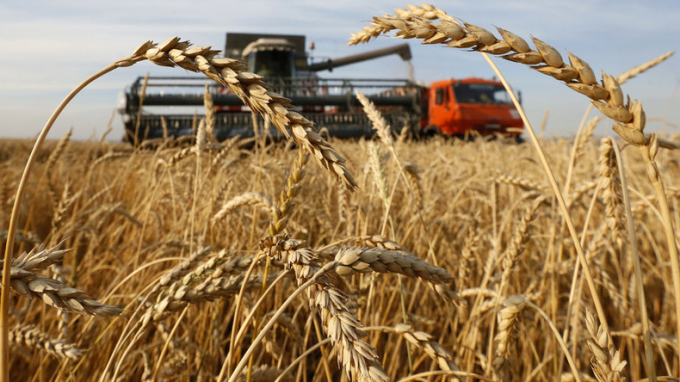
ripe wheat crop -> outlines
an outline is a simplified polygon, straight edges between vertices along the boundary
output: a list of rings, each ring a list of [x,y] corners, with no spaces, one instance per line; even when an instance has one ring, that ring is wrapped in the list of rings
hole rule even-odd
[[[215,141],[212,99],[206,91],[206,116],[193,147],[170,145],[171,136],[158,146],[70,141],[71,131],[58,142],[12,141],[0,141],[0,240],[8,243],[3,278],[3,335],[6,339],[1,368],[13,380],[100,381],[389,381],[393,380],[572,381],[669,380],[680,373],[677,254],[680,196],[678,137],[646,134],[643,104],[623,96],[622,83],[669,58],[668,54],[616,77],[605,73],[599,81],[587,62],[569,53],[568,65],[549,43],[533,38],[534,50],[525,39],[498,27],[499,36],[424,3],[378,17],[349,41],[359,44],[384,34],[504,57],[550,76],[585,95],[616,126],[602,137],[592,136],[600,118],[590,121],[575,138],[541,139],[531,132],[532,143],[517,144],[480,137],[468,143],[439,137],[423,140],[392,136],[378,108],[357,94],[376,129],[376,138],[345,141],[322,138],[305,118],[241,62],[217,57],[217,51],[172,38],[158,45],[149,41],[99,74],[145,61],[197,71],[229,88],[287,137],[283,142]]]

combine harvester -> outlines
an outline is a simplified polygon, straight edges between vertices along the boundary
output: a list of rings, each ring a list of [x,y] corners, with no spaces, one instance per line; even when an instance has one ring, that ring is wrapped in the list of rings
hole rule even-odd
[[[305,36],[260,34],[227,33],[225,56],[243,61],[278,93],[290,98],[298,111],[318,126],[326,128],[330,135],[343,138],[369,136],[373,134],[371,125],[355,95],[355,90],[361,91],[377,106],[396,134],[403,128],[410,128],[415,136],[441,134],[449,136],[498,135],[519,139],[523,125],[518,113],[500,82],[476,78],[437,81],[427,87],[405,79],[324,79],[317,76],[318,72],[397,53],[404,60],[411,60],[411,53],[408,43],[340,58],[310,64],[305,48]],[[125,123],[127,140],[131,142],[162,138],[165,130],[172,137],[193,136],[196,124],[196,113],[202,114],[204,86],[208,83],[216,108],[215,134],[219,141],[238,135],[254,136],[252,113],[237,96],[201,77],[179,77],[148,77],[144,86],[145,79],[141,76],[122,95],[119,107]],[[271,134],[275,136],[279,133],[272,129]]]

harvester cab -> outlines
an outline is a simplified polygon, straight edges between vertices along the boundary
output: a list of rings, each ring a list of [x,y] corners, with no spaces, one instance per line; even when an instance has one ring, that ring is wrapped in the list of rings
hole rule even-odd
[[[294,78],[298,76],[297,68],[306,66],[307,60],[305,50],[305,36],[298,35],[237,33],[227,33],[226,37],[225,56],[248,63],[249,70],[266,78]]]
[[[295,53],[293,44],[284,39],[271,39],[261,38],[250,44],[244,49],[242,58],[255,73],[266,78],[273,77],[287,78],[296,76],[295,65]]]

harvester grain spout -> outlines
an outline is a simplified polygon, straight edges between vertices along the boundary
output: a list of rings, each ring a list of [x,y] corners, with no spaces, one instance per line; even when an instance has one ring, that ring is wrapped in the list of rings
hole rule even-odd
[[[315,72],[326,70],[332,71],[335,68],[351,64],[395,54],[397,54],[405,61],[409,61],[412,57],[410,46],[406,43],[398,45],[357,54],[334,59],[329,59],[325,61],[308,65],[307,70]]]

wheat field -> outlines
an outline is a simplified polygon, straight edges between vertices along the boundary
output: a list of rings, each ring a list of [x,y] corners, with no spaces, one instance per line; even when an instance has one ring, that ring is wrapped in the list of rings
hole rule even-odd
[[[575,138],[545,139],[526,126],[532,141],[522,144],[480,136],[470,142],[439,137],[417,141],[407,134],[393,135],[371,103],[358,94],[377,132],[373,139],[339,140],[319,135],[304,117],[290,110],[291,105],[239,62],[217,57],[217,52],[173,38],[160,44],[144,43],[129,57],[116,61],[97,75],[145,61],[201,72],[232,90],[287,138],[273,144],[264,137],[214,141],[211,97],[206,93],[206,119],[200,123],[195,146],[181,146],[172,137],[139,147],[120,143],[70,141],[70,133],[56,142],[0,141],[0,240],[7,244],[4,280],[10,279],[2,326],[9,348],[2,370],[13,381],[420,381],[571,381],[676,380],[680,372],[677,247],[680,218],[680,156],[677,136],[646,135],[643,104],[625,97],[620,85],[671,56],[667,55],[616,77],[605,73],[599,82],[586,62],[570,54],[568,65],[553,47],[534,37],[535,51],[520,37],[499,28],[500,38],[475,25],[459,22],[441,10],[425,4],[395,10],[395,15],[378,17],[349,41],[356,44],[395,30],[399,37],[475,50],[531,66],[590,98],[604,117],[588,118]],[[592,136],[597,126],[606,125],[607,136]],[[33,174],[21,183],[27,163]]]

